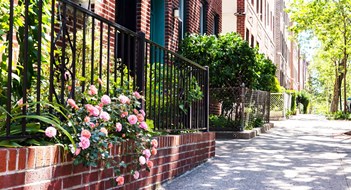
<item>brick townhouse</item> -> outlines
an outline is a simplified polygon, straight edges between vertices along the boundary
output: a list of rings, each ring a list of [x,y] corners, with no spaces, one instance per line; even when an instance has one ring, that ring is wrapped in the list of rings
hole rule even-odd
[[[277,67],[277,71],[276,75],[280,82],[280,85],[288,89],[292,89],[299,90],[303,89],[306,78],[305,70],[307,66],[303,60],[296,42],[290,40],[289,38],[292,34],[288,31],[288,27],[290,24],[289,16],[284,12],[286,1],[284,0],[239,0],[235,1],[231,0],[223,0],[222,5],[223,12],[222,15],[222,32],[237,32],[249,43],[251,47],[258,47],[260,53],[265,54]]]
[[[110,20],[113,20],[133,31],[141,31],[145,33],[147,39],[150,39],[155,42],[172,50],[177,50],[179,42],[187,33],[216,34],[221,33],[222,22],[222,0],[95,0],[93,6],[96,13]]]

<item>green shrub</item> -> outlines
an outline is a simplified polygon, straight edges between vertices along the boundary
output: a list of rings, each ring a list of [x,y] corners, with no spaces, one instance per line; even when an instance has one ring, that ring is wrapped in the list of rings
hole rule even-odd
[[[291,99],[291,105],[290,109],[291,108],[290,110],[292,115],[296,115],[296,111],[297,103],[296,104],[297,92],[294,90],[287,90],[286,92],[290,94],[292,96]]]
[[[302,91],[300,92],[299,92],[296,99],[297,103],[301,103],[303,106],[303,113],[306,114],[308,109],[308,107],[310,103],[310,96],[306,91]]]
[[[239,131],[240,129],[240,124],[239,122],[228,119],[225,117],[224,116],[210,115],[209,119],[209,123],[211,130],[223,130],[223,129]]]

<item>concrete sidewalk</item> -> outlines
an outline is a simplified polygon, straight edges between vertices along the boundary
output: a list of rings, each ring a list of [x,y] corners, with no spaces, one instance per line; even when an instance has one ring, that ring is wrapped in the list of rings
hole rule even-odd
[[[164,185],[161,189],[172,190],[198,190],[215,189],[222,190],[226,189],[251,190],[261,190],[265,189],[276,190],[280,189],[289,190],[346,190],[351,188],[351,136],[342,135],[342,133],[351,130],[351,122],[347,121],[328,121],[324,117],[312,115],[300,115],[286,121],[274,122],[276,126],[272,130],[265,134],[250,140],[222,140],[216,141],[216,157],[194,170]]]

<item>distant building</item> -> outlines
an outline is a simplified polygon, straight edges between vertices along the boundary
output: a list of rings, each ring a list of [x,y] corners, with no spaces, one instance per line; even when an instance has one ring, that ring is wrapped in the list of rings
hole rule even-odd
[[[231,0],[222,0],[222,33],[233,32],[238,32],[250,45],[252,48],[258,46],[259,52],[265,54],[277,67],[277,71],[276,75],[279,80],[281,85],[287,89],[291,89],[300,90],[304,88],[305,79],[303,76],[307,68],[301,58],[299,48],[297,44],[289,40],[291,33],[287,30],[290,23],[289,16],[284,12],[285,6],[284,0],[239,0],[235,1]]]

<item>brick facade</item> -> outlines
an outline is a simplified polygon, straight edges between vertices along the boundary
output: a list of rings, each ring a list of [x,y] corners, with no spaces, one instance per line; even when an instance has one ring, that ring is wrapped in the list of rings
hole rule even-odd
[[[154,165],[150,173],[144,170],[140,172],[140,179],[134,180],[130,174],[125,173],[125,185],[121,186],[112,186],[112,182],[114,181],[113,170],[100,168],[77,166],[72,165],[72,158],[65,156],[59,146],[42,146],[19,148],[0,148],[0,189],[53,189],[57,190],[64,189],[137,189],[153,189],[162,182],[164,182],[184,173],[204,162],[215,155],[215,133],[193,133],[195,134],[174,135],[158,137],[159,145],[158,152],[156,156],[152,158]],[[111,153],[118,160],[118,155],[122,155],[128,153],[123,143],[120,147],[117,146],[113,147]]]
[[[218,16],[218,32],[220,33],[222,29],[222,0],[193,0],[191,1],[185,1],[186,15],[186,24],[185,33],[199,33],[200,17],[200,3],[204,4],[206,13],[205,20],[206,21],[205,28],[205,34],[215,34],[214,25],[215,21],[214,20],[215,16]],[[179,8],[179,0],[165,0],[165,47],[171,50],[176,51],[178,47],[179,41],[179,25],[180,23],[178,19],[174,17],[174,10]],[[152,0],[137,0],[136,18],[137,22],[136,31],[140,31],[144,32],[147,39],[150,39],[151,3]],[[114,0],[102,0],[102,2],[96,1],[95,8],[95,12],[107,19],[111,20],[115,20],[115,5]]]

